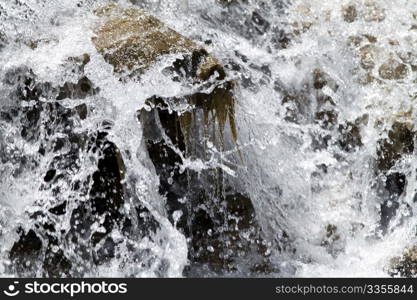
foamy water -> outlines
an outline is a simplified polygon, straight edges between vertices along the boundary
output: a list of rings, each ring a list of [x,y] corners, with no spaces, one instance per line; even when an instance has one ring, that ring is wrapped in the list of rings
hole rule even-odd
[[[120,5],[143,7],[181,34],[205,45],[208,51],[218,58],[228,71],[228,79],[236,80],[237,118],[239,136],[238,145],[231,145],[231,151],[215,156],[209,165],[197,159],[185,159],[183,168],[197,170],[219,166],[228,174],[237,189],[249,195],[265,238],[270,244],[272,261],[281,271],[270,276],[330,277],[334,276],[361,277],[388,276],[389,260],[414,244],[416,221],[411,217],[415,210],[414,197],[416,193],[414,154],[404,155],[394,168],[405,175],[407,183],[404,191],[398,199],[399,208],[383,234],[380,229],[382,197],[376,191],[375,161],[377,157],[378,141],[386,137],[393,123],[399,120],[415,125],[415,73],[412,68],[416,53],[417,30],[411,29],[417,22],[417,4],[413,1],[343,1],[262,1],[248,0],[246,4],[223,6],[214,0],[150,1],[119,1]],[[164,198],[158,194],[158,178],[143,145],[143,124],[137,121],[136,113],[152,95],[178,97],[192,93],[196,87],[182,85],[161,74],[161,70],[173,61],[173,57],[165,57],[154,66],[138,81],[120,82],[112,72],[112,68],[95,49],[91,39],[98,18],[91,12],[109,1],[58,1],[26,0],[18,2],[0,0],[0,34],[4,34],[8,42],[0,51],[0,111],[29,109],[37,103],[19,101],[9,96],[15,86],[6,83],[11,70],[29,68],[39,82],[49,82],[58,87],[67,81],[76,83],[82,75],[68,70],[67,59],[89,53],[90,59],[83,72],[100,91],[83,99],[63,100],[60,104],[69,108],[85,103],[89,106],[89,117],[73,125],[73,132],[92,132],[103,126],[103,121],[113,123],[107,138],[119,148],[126,167],[126,181],[131,197],[122,212],[131,215],[133,206],[141,202],[161,225],[151,237],[121,242],[120,255],[104,265],[90,270],[87,276],[181,276],[187,264],[188,249],[185,236],[168,221]],[[54,157],[39,155],[38,148],[46,136],[41,121],[49,119],[44,110],[33,138],[22,138],[22,119],[16,118],[11,122],[0,121],[0,274],[9,277],[7,266],[11,263],[7,253],[18,238],[16,227],[31,228],[33,222],[29,217],[30,212],[49,207],[56,197],[51,190],[41,188],[44,174]],[[409,52],[411,57],[406,64],[407,74],[402,79],[392,80],[381,78],[378,68],[390,58],[398,60]],[[362,144],[348,151],[341,147],[339,125],[367,119],[358,125]],[[81,179],[88,176],[95,165],[90,153],[81,153],[78,158],[83,167],[70,176]],[[147,263],[141,264],[123,254],[130,242],[138,249],[144,249]],[[372,68],[362,68],[360,47],[373,45]],[[354,4],[358,12],[353,22],[345,22],[341,8]],[[338,116],[333,126],[322,125],[329,119],[318,119],[320,111],[331,111]],[[327,74],[326,84],[319,88],[315,87],[314,70]],[[62,182],[63,198],[79,197]],[[59,223],[64,231],[70,224],[70,212]],[[53,136],[68,135],[66,128],[57,126]],[[288,236],[287,248],[279,250],[283,235]],[[238,150],[242,153],[243,160],[233,159]],[[369,83],[363,83],[367,75],[376,79]],[[288,95],[301,100],[297,103],[288,99]],[[284,43],[282,36],[287,35],[291,37]],[[47,103],[48,99],[42,96],[39,101]],[[116,230],[111,234],[123,239]],[[359,45],[351,45],[355,36]],[[318,99],[332,99],[324,104]]]

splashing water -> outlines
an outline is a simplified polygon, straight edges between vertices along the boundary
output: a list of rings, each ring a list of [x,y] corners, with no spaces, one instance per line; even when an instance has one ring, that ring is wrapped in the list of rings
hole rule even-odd
[[[391,260],[416,242],[415,223],[416,166],[414,160],[414,136],[417,54],[413,46],[417,38],[417,5],[412,1],[359,0],[311,1],[250,0],[242,1],[192,0],[188,1],[118,1],[118,5],[144,9],[181,34],[204,46],[225,68],[228,80],[235,81],[237,142],[229,142],[225,151],[220,151],[212,144],[208,147],[211,159],[207,161],[192,157],[183,158],[181,169],[197,171],[215,168],[223,169],[229,185],[249,198],[268,248],[269,263],[275,267],[267,276],[388,276]],[[197,87],[173,80],[162,72],[176,57],[163,57],[137,80],[120,80],[91,41],[98,18],[93,11],[112,1],[0,0],[0,272],[4,277],[18,274],[42,276],[41,271],[32,273],[14,268],[13,251],[22,233],[45,224],[55,224],[54,233],[36,238],[44,246],[39,255],[62,252],[79,263],[77,276],[182,276],[189,263],[191,251],[186,236],[176,225],[184,213],[178,210],[171,216],[166,207],[168,200],[158,192],[160,180],[148,154],[144,140],[146,124],[137,120],[137,112],[146,107],[147,100],[155,95],[166,98],[178,98],[196,93]],[[104,158],[124,167],[119,184],[109,180],[115,191],[123,190],[125,197],[103,195],[118,205],[114,212],[125,226],[115,226],[105,215],[74,217],[88,199],[103,192],[91,179],[98,172],[112,174],[113,170],[99,167]],[[105,248],[107,239],[97,240],[104,249],[112,249],[114,254],[102,253],[83,239],[84,234],[95,234],[103,231],[109,233],[116,246]],[[222,275],[253,276],[242,261],[234,271]],[[33,262],[49,270],[46,275],[57,276],[39,257]],[[103,261],[82,266],[78,251],[85,253],[84,261]],[[84,220],[88,232],[72,232]],[[63,204],[67,207],[60,214],[48,213]],[[94,150],[97,143],[107,145],[102,152]],[[54,243],[65,235],[63,244]],[[224,134],[232,141],[230,129]],[[65,269],[65,262],[54,262]]]

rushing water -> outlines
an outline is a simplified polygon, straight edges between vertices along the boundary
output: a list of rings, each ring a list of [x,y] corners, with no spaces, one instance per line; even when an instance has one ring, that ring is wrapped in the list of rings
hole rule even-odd
[[[235,81],[237,143],[230,142],[227,151],[221,152],[213,146],[210,160],[184,159],[182,168],[198,172],[214,166],[223,170],[230,185],[250,199],[265,242],[272,271],[260,275],[276,276],[387,276],[391,259],[415,244],[415,222],[416,167],[414,157],[414,140],[416,85],[417,5],[415,1],[361,0],[295,0],[291,1],[269,0],[225,1],[210,0],[136,0],[131,2],[119,1],[120,5],[144,8],[170,27],[201,44],[225,66],[228,78]],[[159,71],[170,62],[169,58],[161,60],[138,81],[120,81],[95,48],[91,40],[97,18],[92,11],[110,2],[103,0],[0,0],[0,274],[8,276],[18,273],[10,252],[22,232],[41,231],[38,224],[53,224],[56,235],[60,232],[73,236],[62,243],[52,243],[42,252],[63,253],[78,265],[81,276],[182,276],[189,263],[189,249],[186,236],[175,225],[183,212],[176,211],[170,216],[163,196],[158,193],[159,180],[143,142],[145,124],[137,121],[137,112],[153,94],[163,97],[180,97],[195,92],[195,87],[180,84]],[[114,226],[110,235],[118,243],[117,254],[109,258],[99,253],[80,257],[76,248],[85,232],[72,232],[82,219],[92,231],[101,232],[106,220],[101,216],[92,217],[84,216],[74,221],[72,212],[88,200],[94,186],[74,188],[77,183],[88,182],[101,157],[91,147],[76,150],[73,145],[101,139],[95,132],[103,132],[123,159],[125,172],[123,180],[128,198],[118,209],[119,213],[132,218],[129,236]],[[89,87],[58,100],[52,96],[60,87],[80,84],[80,80],[87,80]],[[139,206],[158,229],[148,232],[139,225],[144,221],[134,213]],[[220,275],[255,276],[246,269],[247,260],[242,260],[233,271]],[[48,212],[62,202],[66,202],[66,210],[57,216]],[[384,71],[384,64],[391,59],[400,65],[393,71]],[[86,106],[89,112],[86,119],[73,114]],[[207,276],[203,268],[196,268],[191,275]],[[86,53],[90,56],[87,62],[76,61]],[[52,169],[56,180],[50,181],[46,175]],[[42,265],[42,259],[34,258],[32,263]],[[45,234],[40,241],[52,240]],[[387,163],[389,155],[396,157]]]

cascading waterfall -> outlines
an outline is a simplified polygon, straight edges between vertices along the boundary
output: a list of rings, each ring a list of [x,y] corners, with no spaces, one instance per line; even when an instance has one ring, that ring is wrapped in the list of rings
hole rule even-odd
[[[5,276],[127,276],[150,277],[207,276],[299,276],[318,277],[341,276],[412,276],[417,264],[411,257],[416,241],[415,227],[416,164],[414,158],[417,54],[414,46],[417,41],[417,5],[413,1],[339,0],[332,1],[300,0],[126,0],[122,1],[98,0],[0,0],[0,275]],[[140,37],[150,42],[134,50],[124,50],[136,21],[150,27],[157,34]],[[167,31],[181,50],[174,51],[165,44]],[[149,46],[160,51],[157,58],[146,52]],[[135,53],[142,50],[148,61],[137,58]],[[133,67],[122,59],[136,57]],[[114,35],[123,41],[115,46]]]

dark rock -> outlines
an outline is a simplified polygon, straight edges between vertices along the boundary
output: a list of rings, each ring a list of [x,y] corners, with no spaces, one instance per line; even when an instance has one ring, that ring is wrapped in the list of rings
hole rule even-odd
[[[388,133],[388,138],[379,141],[378,145],[376,166],[377,168],[377,193],[383,201],[381,205],[381,228],[384,233],[387,229],[392,218],[395,216],[400,205],[398,201],[400,196],[404,193],[407,184],[405,175],[396,171],[392,171],[393,167],[401,160],[404,155],[412,154],[414,150],[414,146],[415,132],[409,123],[395,122],[392,126]]]
[[[298,93],[300,94],[290,92],[285,94],[282,101],[282,104],[286,105],[286,113],[285,120],[289,122],[293,122],[298,124],[301,123],[308,118],[308,114],[310,113],[311,105],[311,101],[308,96],[303,93]]]
[[[222,149],[224,136],[223,132],[227,117],[223,107],[225,103],[218,105],[217,101],[225,100],[229,96],[223,92],[217,95],[215,91],[213,94],[193,94],[185,102],[194,104],[195,110],[178,115],[169,103],[178,103],[182,99],[165,99],[155,97],[147,101],[152,111],[143,110],[140,114],[141,121],[145,128],[144,133],[149,154],[160,180],[159,192],[166,197],[167,209],[170,220],[189,240],[189,254],[190,266],[184,273],[188,276],[197,276],[196,269],[205,268],[216,274],[221,274],[237,271],[237,266],[233,261],[252,255],[259,258],[257,271],[261,272],[261,265],[265,265],[265,247],[261,250],[262,240],[260,230],[256,222],[254,209],[250,200],[236,192],[226,190],[232,188],[223,183],[226,176],[220,168],[209,169],[198,172],[180,169],[183,163],[180,153],[185,157],[194,157],[206,160],[206,155],[203,142],[196,148],[196,141],[212,139],[213,127],[217,135],[220,131],[220,142],[215,144]],[[214,112],[212,122],[217,119],[217,123],[211,124],[208,117],[210,112]],[[202,112],[204,122],[197,123],[197,115]],[[232,138],[237,138],[237,133],[232,130]],[[181,212],[179,219],[174,217],[176,212]],[[198,135],[199,131],[204,131],[204,135]]]
[[[32,213],[28,217],[32,225],[26,233],[20,230],[20,239],[14,243],[9,255],[12,262],[12,271],[21,276],[35,276],[41,274],[48,277],[79,277],[90,271],[95,265],[104,263],[113,257],[117,248],[110,235],[113,230],[120,230],[127,240],[131,237],[139,239],[145,236],[152,238],[152,234],[159,229],[159,224],[145,207],[138,204],[130,215],[123,211],[123,206],[130,192],[124,181],[125,168],[121,155],[116,145],[107,139],[107,133],[111,125],[104,122],[97,132],[85,132],[79,130],[79,120],[87,117],[83,111],[86,107],[65,108],[57,101],[38,101],[42,96],[49,100],[57,100],[61,98],[83,97],[95,90],[92,86],[88,90],[83,88],[83,84],[78,85],[79,91],[73,90],[63,97],[63,87],[54,87],[50,84],[39,82],[34,74],[29,70],[23,68],[9,72],[5,82],[15,89],[9,96],[16,102],[34,100],[34,105],[21,108],[15,112],[12,106],[2,114],[8,122],[12,122],[22,128],[21,135],[29,142],[33,142],[39,144],[39,151],[32,157],[9,157],[9,153],[1,153],[5,160],[9,161],[20,167],[23,173],[25,169],[36,170],[40,157],[49,159],[48,169],[43,176],[43,182],[40,188],[43,194],[50,197],[34,203],[31,209]],[[92,172],[76,179],[78,174],[86,171],[86,167],[91,167]],[[94,224],[102,224],[100,230],[92,230]],[[67,214],[70,218],[69,227],[62,224],[66,222]],[[82,165],[87,155],[89,166]],[[82,63],[74,68],[82,68]],[[85,78],[81,77],[81,82],[86,82]],[[60,245],[67,245],[63,249]]]
[[[3,48],[7,45],[7,39],[6,35],[2,32],[0,30],[0,52],[1,52]]]
[[[50,170],[46,173],[46,174],[44,178],[44,181],[47,182],[51,181],[55,176],[56,174],[56,170],[54,169]]]
[[[50,244],[47,249],[46,252],[42,268],[43,268],[46,276],[52,278],[57,278],[70,277],[70,272],[72,265],[68,258],[65,255],[63,251],[59,249],[57,245]],[[54,250],[56,246],[57,250]]]
[[[406,183],[406,175],[396,172],[395,173],[391,173],[387,175],[384,184],[383,189],[384,187],[386,193],[382,192],[385,199],[384,203],[382,204],[380,209],[381,217],[381,226],[384,231],[388,228],[389,224],[393,217],[395,217],[397,211],[400,205],[398,199],[403,193],[405,189]]]
[[[14,243],[14,244],[10,251],[10,258],[13,263],[13,268],[16,273],[25,276],[34,276],[38,269],[38,265],[42,251],[43,245],[42,241],[35,232],[34,230],[30,230],[25,234],[22,229],[19,229],[20,237],[18,241]]]
[[[321,71],[320,69],[314,69],[313,72],[313,85],[315,89],[321,89],[327,84],[329,80],[329,76]]]
[[[66,83],[60,88],[59,95],[58,94],[57,100],[68,99],[66,98],[73,99],[84,99],[89,96],[91,96],[97,93],[97,90],[94,89],[93,86],[92,82],[86,77],[82,77],[76,84],[72,83]]]
[[[398,160],[405,154],[411,154],[414,150],[414,145],[415,131],[411,129],[408,123],[399,122],[395,122],[392,126],[388,133],[388,138],[383,140],[379,141],[378,145],[377,156],[377,166],[378,170],[387,170],[391,169]]]
[[[344,124],[340,124],[338,129],[340,134],[339,144],[342,149],[347,152],[350,152],[363,145],[361,136],[360,129],[358,122],[353,123],[351,122],[347,122]]]
[[[334,110],[326,110],[324,111],[320,111],[315,113],[315,120],[322,125],[323,128],[328,129],[334,128],[332,127],[336,124],[337,124],[338,117]]]

